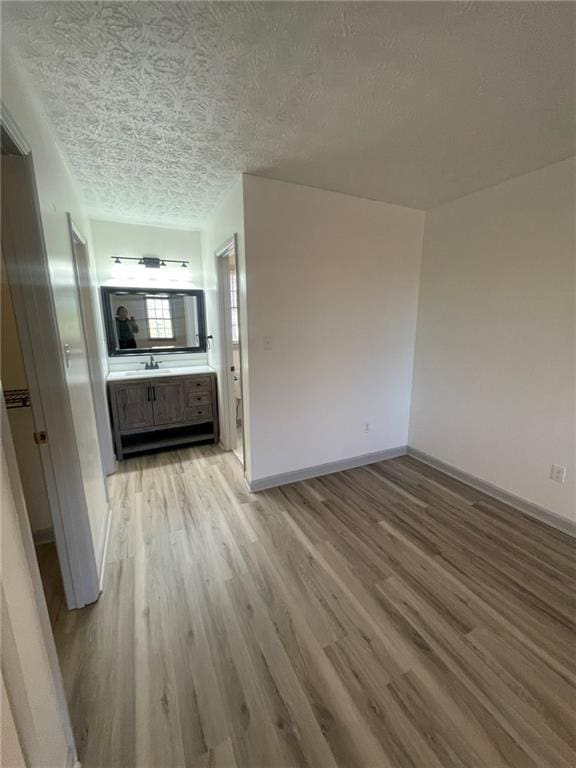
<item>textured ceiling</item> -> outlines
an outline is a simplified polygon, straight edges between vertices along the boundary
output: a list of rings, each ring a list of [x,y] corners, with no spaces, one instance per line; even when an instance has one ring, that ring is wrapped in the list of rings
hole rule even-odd
[[[26,69],[93,215],[179,225],[201,224],[238,172],[246,172],[424,209],[575,154],[574,7],[572,3],[341,3],[3,2],[3,37],[13,46]]]

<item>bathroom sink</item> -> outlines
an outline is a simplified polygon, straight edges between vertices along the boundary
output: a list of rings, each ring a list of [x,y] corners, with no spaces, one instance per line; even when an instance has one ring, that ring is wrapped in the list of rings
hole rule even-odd
[[[150,379],[167,376],[173,377],[176,376],[184,376],[213,374],[214,370],[208,366],[198,365],[190,366],[177,366],[169,368],[147,369],[142,368],[134,370],[111,372],[108,375],[108,381],[117,381],[127,379]]]
[[[126,371],[122,374],[127,377],[132,377],[132,378],[141,376],[146,377],[169,374],[173,373],[173,369],[163,368],[158,369],[141,370],[131,371]]]

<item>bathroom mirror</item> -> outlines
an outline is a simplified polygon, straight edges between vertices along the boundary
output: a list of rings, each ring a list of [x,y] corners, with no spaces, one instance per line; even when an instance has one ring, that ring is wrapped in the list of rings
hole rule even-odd
[[[109,355],[156,354],[182,352],[205,352],[207,347],[204,294],[203,290],[142,289],[115,287],[102,287],[101,292]]]

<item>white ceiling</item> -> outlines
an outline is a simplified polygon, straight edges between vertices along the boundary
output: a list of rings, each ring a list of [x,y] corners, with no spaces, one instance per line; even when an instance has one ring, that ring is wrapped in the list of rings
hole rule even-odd
[[[574,3],[376,3],[4,2],[3,35],[17,49],[93,215],[183,226],[201,224],[238,172],[246,172],[424,209],[575,154]]]

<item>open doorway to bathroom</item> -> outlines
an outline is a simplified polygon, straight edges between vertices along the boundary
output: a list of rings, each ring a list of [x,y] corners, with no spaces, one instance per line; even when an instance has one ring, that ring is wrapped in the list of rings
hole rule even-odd
[[[221,349],[222,371],[226,380],[223,389],[222,403],[224,411],[222,420],[227,422],[223,431],[223,435],[227,433],[227,447],[234,452],[240,462],[244,465],[244,431],[241,352],[237,258],[237,239],[235,235],[216,252],[221,334]]]

